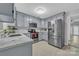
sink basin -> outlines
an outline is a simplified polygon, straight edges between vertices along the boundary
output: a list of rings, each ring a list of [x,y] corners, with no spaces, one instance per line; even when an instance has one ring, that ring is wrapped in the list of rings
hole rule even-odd
[[[2,45],[13,44],[20,42],[24,41],[23,40],[22,37],[17,37],[19,38],[15,37],[10,37],[8,38],[4,38],[0,40],[0,47]]]
[[[26,36],[21,34],[19,34],[15,33],[17,34],[12,34],[5,38],[0,39],[0,46],[10,45],[15,44],[13,45],[20,43],[28,41],[26,40]]]
[[[13,35],[9,35],[9,37],[21,36],[23,35],[20,34],[11,34]]]

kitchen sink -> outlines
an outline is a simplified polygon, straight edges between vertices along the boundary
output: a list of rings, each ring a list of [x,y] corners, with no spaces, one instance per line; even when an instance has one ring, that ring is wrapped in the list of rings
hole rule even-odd
[[[20,34],[11,34],[13,35],[9,35],[9,37],[21,36],[23,35]]]

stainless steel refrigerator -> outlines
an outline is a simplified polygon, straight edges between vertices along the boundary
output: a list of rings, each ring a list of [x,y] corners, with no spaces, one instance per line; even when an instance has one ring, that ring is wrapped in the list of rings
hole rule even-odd
[[[59,48],[63,48],[65,44],[65,23],[63,19],[56,19],[58,20],[54,20],[52,24],[51,20],[49,23],[48,21],[48,44],[52,45]]]

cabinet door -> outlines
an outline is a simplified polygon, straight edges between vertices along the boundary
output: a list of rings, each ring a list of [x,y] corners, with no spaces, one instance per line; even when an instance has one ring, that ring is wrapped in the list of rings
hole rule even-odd
[[[4,23],[0,22],[0,30],[4,29],[3,28],[3,24]]]
[[[46,19],[44,22],[44,27],[47,28],[48,28],[48,23]]]
[[[43,34],[42,35],[44,40],[48,41],[48,32],[43,32]]]
[[[44,20],[40,20],[40,27],[42,28],[46,27],[44,25],[44,23],[45,25]]]
[[[38,35],[40,41],[41,39],[42,41],[42,34],[43,33],[39,32],[39,37]]]
[[[30,23],[36,23],[38,28],[40,27],[40,19],[35,17],[30,16]]]
[[[58,19],[60,20],[56,20],[56,24],[57,28],[56,27],[57,30],[57,34],[56,32],[57,36],[62,36],[62,19]]]
[[[14,4],[12,3],[0,3],[0,22],[13,22],[13,17],[14,11],[13,13],[14,9]]]
[[[0,21],[3,22],[12,22],[13,18],[12,20],[12,16],[0,15]]]
[[[27,27],[28,29],[30,21],[30,16],[24,15],[24,23],[25,27]]]
[[[40,19],[37,19],[37,27],[40,28],[41,27],[41,23]]]
[[[24,27],[24,15],[20,13],[17,13],[17,26],[20,27]]]
[[[48,26],[48,22],[45,20],[41,20],[41,28],[47,28]]]
[[[56,33],[57,37],[57,46],[61,48],[64,46],[64,31],[63,27],[64,29],[63,24],[64,26],[63,21],[62,19],[58,19],[60,20],[56,20],[57,30],[57,35]]]

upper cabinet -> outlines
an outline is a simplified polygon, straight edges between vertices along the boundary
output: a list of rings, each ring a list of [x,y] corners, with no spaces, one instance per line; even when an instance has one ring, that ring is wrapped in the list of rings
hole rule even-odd
[[[48,24],[47,20],[43,19],[41,19],[41,28],[48,28]]]
[[[36,23],[38,28],[40,27],[40,19],[26,14],[19,12],[17,12],[17,19],[16,17],[17,23],[16,22],[18,28],[19,27],[27,27],[28,28],[30,23]]]
[[[24,27],[24,15],[20,13],[17,13],[17,26],[20,27]]]
[[[12,3],[0,3],[0,22],[13,22],[14,16],[14,4]]]
[[[30,17],[30,23],[36,23],[37,24],[37,28],[41,28],[40,27],[41,23],[40,25],[41,20],[38,18],[34,17]]]

